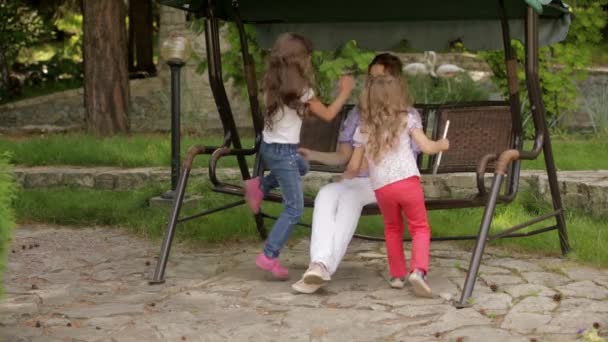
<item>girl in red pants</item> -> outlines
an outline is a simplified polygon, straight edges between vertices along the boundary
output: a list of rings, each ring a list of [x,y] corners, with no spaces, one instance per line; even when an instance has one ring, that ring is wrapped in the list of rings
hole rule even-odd
[[[402,211],[406,218],[412,239],[411,264],[408,280],[418,296],[431,296],[432,292],[425,280],[429,263],[430,228],[428,223],[420,175],[411,146],[412,138],[424,153],[433,154],[449,149],[449,141],[445,139],[434,141],[428,139],[423,131],[419,116],[411,106],[406,84],[402,79],[391,76],[377,76],[368,78],[360,99],[361,113],[361,126],[355,134],[354,140],[358,143],[344,177],[356,176],[364,163],[369,169],[371,181],[384,222],[391,287],[402,288],[408,273],[404,255],[402,239],[404,226],[402,216]]]

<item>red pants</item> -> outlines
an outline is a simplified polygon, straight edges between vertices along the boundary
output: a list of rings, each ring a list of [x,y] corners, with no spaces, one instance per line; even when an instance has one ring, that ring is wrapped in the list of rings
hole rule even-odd
[[[375,192],[379,208],[383,216],[389,267],[389,271],[392,277],[399,278],[407,276],[407,270],[402,240],[404,227],[403,223],[402,210],[405,215],[412,240],[411,263],[411,270],[419,269],[426,273],[428,271],[430,240],[430,232],[425,205],[423,191],[419,177],[415,176],[379,188]]]

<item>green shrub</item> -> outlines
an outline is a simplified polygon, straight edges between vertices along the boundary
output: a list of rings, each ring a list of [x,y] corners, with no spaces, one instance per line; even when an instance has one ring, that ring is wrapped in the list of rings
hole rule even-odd
[[[339,78],[346,70],[354,76],[366,75],[368,65],[374,57],[374,53],[358,47],[355,41],[349,41],[335,51],[315,51],[312,60],[315,72],[315,79],[319,96],[326,101],[330,100]],[[222,54],[223,77],[227,80],[231,79],[242,91],[243,96],[246,96],[246,83],[241,54],[239,33],[235,23],[226,23],[226,39],[231,49]],[[265,66],[264,59],[268,52],[259,47],[256,37],[256,33],[252,26],[245,24],[245,30],[249,45],[249,50],[253,57],[258,80],[262,80],[262,74]],[[193,58],[198,63],[197,71],[200,75],[205,72],[207,68],[206,56],[199,56],[195,54]],[[202,34],[204,27],[202,19],[197,19],[190,22],[190,29],[197,34]]]
[[[539,72],[541,89],[546,110],[551,126],[558,124],[564,116],[577,106],[576,100],[579,93],[576,82],[587,78],[587,69],[591,64],[593,50],[601,43],[602,37],[601,29],[607,24],[606,12],[602,10],[602,6],[608,4],[608,0],[579,0],[568,3],[572,6],[573,19],[569,34],[565,41],[540,48],[539,55]],[[504,94],[508,96],[507,81],[503,51],[490,51],[481,53],[492,69],[495,76],[494,80]],[[516,53],[519,66],[518,76],[521,89],[526,90],[524,68],[525,55],[523,43],[513,40],[512,45]],[[520,92],[522,102],[526,107],[526,111],[529,111],[529,103],[526,91]]]
[[[589,116],[595,133],[608,132],[608,85],[603,86],[599,86],[589,90],[591,91],[582,102],[582,108]]]
[[[363,84],[363,79],[367,72],[368,66],[376,54],[372,51],[360,48],[352,39],[335,51],[314,51],[312,61],[315,72],[315,81],[318,95],[326,102],[330,102],[337,91],[337,82],[341,75],[348,72],[357,78],[357,85],[351,98],[356,101]],[[411,95],[417,102],[430,103],[439,103],[484,100],[488,99],[489,93],[486,86],[475,83],[468,74],[464,73],[451,79],[446,79],[426,77],[416,77],[409,80]],[[246,86],[238,31],[235,24],[226,23],[226,39],[231,47],[229,51],[222,54],[223,78],[230,79],[246,94]],[[260,81],[264,67],[264,58],[268,52],[258,47],[255,30],[246,24],[245,29],[250,51],[254,58],[256,72]],[[205,72],[207,65],[204,56],[194,56],[198,63],[197,72],[201,73]],[[198,20],[193,20],[190,27],[195,33],[200,34],[203,30],[202,22]]]
[[[44,33],[44,26],[43,21],[36,11],[19,1],[13,0],[4,0],[0,2],[0,101],[10,95],[8,78],[10,68],[15,61],[19,52],[22,48],[30,45],[36,42],[38,38]]]
[[[14,219],[14,215],[12,207],[16,188],[10,167],[7,161],[9,159],[7,155],[0,155],[0,284],[4,282],[2,281],[6,263],[6,257],[10,242],[11,232],[15,224]],[[2,286],[0,285],[0,294],[2,293]]]

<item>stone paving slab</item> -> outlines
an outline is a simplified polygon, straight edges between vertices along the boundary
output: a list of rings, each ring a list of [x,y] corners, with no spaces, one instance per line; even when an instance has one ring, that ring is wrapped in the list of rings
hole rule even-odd
[[[290,287],[290,282],[272,281],[254,268],[253,259],[261,244],[244,244],[193,248],[176,243],[167,268],[167,283],[151,287],[147,282],[155,265],[159,244],[129,234],[119,229],[81,227],[71,228],[41,225],[24,225],[16,229],[6,275],[5,296],[0,302],[0,341],[459,341],[565,341],[580,340],[579,331],[600,324],[600,334],[608,334],[608,270],[591,268],[553,257],[508,253],[488,246],[480,277],[468,309],[455,309],[450,299],[459,297],[469,254],[455,243],[433,243],[429,281],[435,292],[434,298],[416,298],[408,287],[402,290],[390,289],[386,281],[385,249],[382,243],[355,240],[331,283],[314,295],[295,294]],[[293,282],[306,270],[309,240],[292,242],[282,255],[291,272]]]

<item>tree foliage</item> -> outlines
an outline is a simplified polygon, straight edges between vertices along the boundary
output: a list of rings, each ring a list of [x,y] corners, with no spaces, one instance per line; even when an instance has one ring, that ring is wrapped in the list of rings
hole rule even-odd
[[[315,72],[316,87],[321,97],[326,100],[331,98],[336,82],[343,73],[347,72],[357,76],[367,72],[367,66],[374,56],[373,52],[363,50],[357,46],[356,41],[350,41],[336,51],[315,51],[312,60]],[[222,54],[223,75],[226,80],[232,79],[235,84],[245,92],[246,81],[241,53],[239,32],[235,24],[227,22],[223,28],[226,40],[230,47],[228,51]],[[258,46],[255,29],[247,24],[245,30],[248,41],[249,50],[253,57],[258,81],[260,80],[265,66],[264,62],[267,52]],[[198,34],[202,33],[204,26],[202,18],[190,22],[190,29]],[[194,56],[198,63],[197,72],[202,73],[207,70],[206,56]]]
[[[0,2],[0,99],[8,95],[9,81],[9,72],[11,65],[15,62],[17,55],[22,48],[30,45],[36,42],[39,37],[45,32],[45,28],[44,23],[37,11],[27,6],[21,0],[4,0]]]
[[[557,124],[564,115],[576,107],[576,100],[579,93],[577,86],[577,82],[587,77],[587,69],[591,64],[591,57],[592,47],[603,39],[602,30],[607,24],[607,14],[601,7],[607,4],[608,0],[578,0],[571,3],[572,7],[573,21],[567,39],[562,42],[553,45],[540,48],[539,55],[539,73],[542,93],[547,113],[552,125]],[[506,74],[503,51],[481,53],[492,69],[495,75],[495,82],[506,96],[508,94]],[[518,76],[520,83],[520,89],[525,89],[525,76],[524,69],[525,53],[523,44],[517,40],[512,42],[519,63]],[[522,102],[529,108],[526,92],[522,91],[520,95]]]
[[[20,49],[33,43],[45,32],[43,20],[37,11],[25,5],[20,0],[5,0],[0,3],[0,51],[9,62],[13,61]]]
[[[6,153],[1,153],[0,156],[0,296],[2,293],[2,277],[5,270],[7,253],[10,243],[12,232],[15,225],[15,220],[13,208],[13,204],[17,190],[12,173],[12,170],[8,162],[11,156]]]

